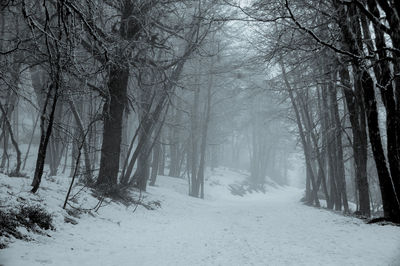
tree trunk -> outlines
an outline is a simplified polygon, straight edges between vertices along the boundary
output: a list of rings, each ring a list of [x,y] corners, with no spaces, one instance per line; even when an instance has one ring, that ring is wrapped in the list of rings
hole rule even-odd
[[[15,168],[11,174],[13,175],[11,176],[17,176],[17,177],[21,175],[20,173],[21,163],[21,153],[16,140],[12,129],[12,125],[10,123],[8,119],[8,115],[2,104],[0,102],[0,109],[3,115],[5,123],[5,125],[7,128],[13,145],[17,155],[17,163]]]
[[[312,186],[312,191],[311,191],[313,199],[313,201],[315,201],[316,206],[320,207],[320,204],[317,193],[316,188],[315,176],[313,172],[310,155],[310,150],[307,143],[300,116],[300,112],[297,106],[296,100],[295,100],[292,89],[288,80],[285,68],[283,62],[281,61],[280,63],[283,77],[293,108],[295,112],[296,118],[297,123],[303,147],[304,154],[306,162],[308,177]]]
[[[72,99],[69,100],[69,105],[73,114],[78,128],[80,133],[80,138],[79,138],[82,143],[83,150],[84,154],[85,168],[85,172],[84,174],[86,183],[92,183],[92,179],[91,172],[92,174],[91,165],[89,151],[88,144],[87,146],[86,136],[87,134],[84,129],[83,123],[79,114]]]
[[[40,125],[41,129],[41,136],[39,145],[35,171],[33,180],[32,185],[33,187],[31,191],[33,194],[37,191],[40,185],[43,172],[46,155],[47,147],[51,134],[53,126],[56,107],[58,98],[58,94],[59,84],[52,84],[49,86],[41,116],[41,121]],[[46,122],[47,106],[51,104],[50,114],[47,125],[46,127]]]
[[[191,185],[190,194],[188,195],[195,197],[199,197],[199,192],[200,186],[199,181],[197,177],[198,155],[198,116],[199,94],[200,94],[199,81],[198,73],[196,73],[195,80],[195,89],[193,97],[193,105],[191,115],[191,129],[190,133],[191,141],[191,149],[189,154],[190,158]]]
[[[172,128],[170,128],[170,135],[171,133],[170,142],[170,157],[169,172],[169,176],[178,177],[181,173],[177,170],[179,169],[180,157],[179,151],[180,147],[180,129],[182,121],[182,113],[181,109],[182,107],[182,103],[181,99],[177,98],[176,103],[176,108],[175,113],[174,124]]]
[[[383,206],[385,217],[395,222],[400,222],[400,205],[396,197],[392,183],[390,173],[387,167],[386,160],[381,139],[378,118],[378,112],[374,89],[373,83],[372,79],[366,71],[361,74],[361,81],[362,83],[364,100],[366,104],[366,108],[368,125],[369,136],[372,149],[378,174]]]
[[[117,186],[121,145],[122,131],[122,124],[123,114],[127,98],[127,88],[129,76],[129,69],[126,67],[122,67],[118,65],[112,65],[110,68],[109,79],[108,84],[110,99],[104,104],[103,111],[104,120],[103,137],[101,152],[99,175],[97,181],[97,185],[102,186]]]
[[[392,180],[397,196],[398,201],[400,202],[400,122],[400,113],[397,106],[393,83],[389,61],[385,60],[387,57],[385,38],[383,31],[374,23],[375,41],[377,52],[377,61],[374,65],[373,69],[377,80],[377,86],[381,92],[382,100],[386,110],[386,124],[387,146],[387,156]],[[362,16],[361,19],[363,23],[363,32],[367,39],[372,39],[364,16]],[[375,16],[379,17],[380,15],[376,5],[369,1],[369,9],[373,11]],[[398,25],[391,31],[394,33],[396,30],[399,35],[400,20],[396,22],[391,21],[391,26]],[[392,40],[395,42],[400,41],[400,36],[395,35],[397,34],[391,34]],[[398,20],[398,16],[394,14],[393,10],[389,10],[385,13],[391,13],[395,18],[388,18],[391,20]],[[395,60],[394,65],[398,65],[400,62],[399,60]],[[368,46],[372,51],[373,49],[372,44]],[[396,55],[395,59],[398,59],[399,54]],[[400,42],[396,43],[400,46]]]
[[[161,143],[159,143],[156,139],[157,143],[154,146],[153,150],[152,167],[151,172],[150,181],[149,185],[154,187],[156,180],[157,177],[161,154]]]
[[[153,133],[142,130],[142,132],[140,129],[138,139],[139,143],[143,143],[142,146],[141,151],[139,154],[137,161],[137,168],[134,175],[134,179],[136,182],[136,186],[140,189],[144,191],[146,191],[147,182],[149,178],[150,171],[149,156],[150,143],[150,139],[149,136]]]
[[[352,142],[354,162],[354,171],[356,182],[356,186],[359,203],[359,208],[360,214],[369,217],[370,215],[370,201],[369,188],[367,174],[367,148],[367,137],[365,119],[365,111],[363,105],[363,101],[358,100],[362,97],[359,91],[355,92],[351,90],[350,78],[348,70],[346,66],[342,66],[339,73],[343,87],[343,92],[346,104],[349,114],[349,119],[351,124],[353,139],[352,137]],[[355,85],[356,90],[359,90],[358,85]],[[357,98],[356,95],[360,95]]]
[[[342,126],[340,120],[338,108],[337,95],[336,86],[333,86],[332,82],[336,79],[336,72],[334,72],[330,83],[329,90],[329,95],[331,110],[332,118],[332,122],[334,130],[335,137],[334,142],[336,153],[335,152],[336,160],[336,165],[337,169],[336,171],[337,175],[336,175],[338,194],[340,194],[340,198],[342,201],[345,213],[348,213],[349,211],[347,196],[345,174],[344,165],[342,137]]]
[[[327,204],[330,207],[331,200],[328,192],[326,175],[327,177],[327,167],[326,161],[328,152],[328,126],[329,120],[328,107],[326,93],[326,86],[324,85],[320,87],[321,95],[318,92],[318,102],[321,124],[321,132],[322,130],[321,137],[322,149],[321,154],[322,158],[320,158],[321,162],[322,170],[320,167],[318,176],[322,183],[323,190],[326,198]],[[317,188],[319,188],[319,184],[317,184]]]
[[[388,219],[396,222],[400,222],[400,204],[396,196],[394,188],[392,184],[392,178],[386,164],[386,158],[383,148],[378,119],[378,111],[374,88],[374,84],[372,79],[367,70],[363,68],[358,60],[353,58],[352,63],[355,70],[354,73],[356,84],[360,86],[363,96],[368,126],[369,137],[378,174],[384,212],[384,216]],[[354,5],[350,7],[350,13],[346,14],[344,10],[340,7],[341,3],[337,0],[335,0],[334,3],[340,15],[339,24],[342,34],[344,44],[351,53],[358,55],[363,53],[359,40],[361,40],[361,31],[359,22],[354,15],[356,14]]]
[[[213,84],[213,75],[211,74],[209,78],[209,80],[207,88],[207,97],[206,108],[205,117],[203,123],[202,134],[200,150],[200,157],[199,168],[197,176],[200,186],[200,198],[204,199],[204,177],[205,165],[205,161],[207,142],[208,129],[210,120],[211,106],[211,91]],[[214,66],[214,61],[212,57],[211,59],[211,63],[210,68],[212,69]]]
[[[39,112],[35,120],[34,125],[32,129],[32,132],[28,146],[25,156],[23,165],[22,170],[24,170],[26,165],[27,160],[29,156],[30,149],[32,145],[32,143],[34,136],[37,125],[37,123],[40,117],[40,113]]]
[[[158,174],[164,176],[165,174],[165,157],[166,155],[165,150],[165,146],[163,144],[159,144],[161,145],[160,148],[160,156],[158,170]]]
[[[63,142],[62,141],[62,132],[56,127],[57,128],[53,128],[51,137],[50,138],[47,152],[48,152],[49,156],[46,157],[47,162],[49,165],[50,171],[49,176],[56,176],[57,174],[65,146]],[[60,122],[62,118],[63,108],[63,102],[59,102],[57,105],[55,112],[54,119],[54,124],[58,123]]]

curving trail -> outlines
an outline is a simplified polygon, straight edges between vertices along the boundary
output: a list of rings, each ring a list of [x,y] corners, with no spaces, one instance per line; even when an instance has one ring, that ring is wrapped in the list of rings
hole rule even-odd
[[[101,209],[96,217],[86,216],[80,220],[78,225],[65,224],[56,232],[52,233],[52,238],[40,237],[34,242],[16,242],[9,248],[0,252],[0,263],[5,266],[22,265],[196,265],[378,265],[400,265],[400,228],[391,226],[367,225],[356,219],[341,216],[325,210],[304,206],[298,201],[303,191],[293,188],[270,189],[266,194],[254,194],[241,197],[230,195],[226,185],[232,181],[233,172],[221,171],[209,180],[207,187],[208,196],[205,201],[186,197],[186,185],[184,180],[163,177],[159,177],[159,187],[149,188],[149,198],[161,199],[163,207],[155,211],[146,211],[140,208],[133,214],[131,209],[116,204],[107,206]],[[238,174],[233,179],[241,179]]]

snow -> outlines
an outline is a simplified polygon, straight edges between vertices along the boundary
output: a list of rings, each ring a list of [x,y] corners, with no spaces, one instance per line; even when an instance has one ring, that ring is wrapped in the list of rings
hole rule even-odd
[[[11,195],[40,201],[54,212],[57,230],[49,233],[51,237],[34,235],[35,241],[27,242],[17,240],[6,249],[0,251],[0,265],[8,266],[33,265],[214,265],[394,265],[400,265],[400,227],[390,226],[368,225],[357,219],[340,215],[327,210],[314,208],[302,205],[299,201],[302,195],[302,190],[290,187],[268,187],[266,193],[252,193],[241,197],[232,195],[228,188],[229,184],[240,182],[245,176],[241,173],[221,168],[209,174],[205,189],[206,195],[205,200],[187,197],[187,182],[183,179],[159,176],[156,187],[149,187],[145,197],[150,200],[161,200],[162,207],[155,210],[147,210],[140,206],[134,212],[134,206],[127,207],[121,204],[112,203],[100,208],[97,213],[81,215],[77,225],[62,222],[66,213],[61,208],[69,178],[59,177],[49,180],[44,180],[38,196],[28,193],[30,179],[0,177],[0,195],[5,195],[5,190],[12,190]],[[81,192],[77,201],[84,207],[94,206],[97,201],[86,192]],[[78,192],[78,186],[73,191]]]

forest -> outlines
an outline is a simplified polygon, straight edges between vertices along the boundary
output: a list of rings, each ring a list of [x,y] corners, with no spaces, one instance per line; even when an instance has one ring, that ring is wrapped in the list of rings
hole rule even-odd
[[[0,266],[21,265],[400,265],[400,2],[396,0],[102,0],[0,0]]]

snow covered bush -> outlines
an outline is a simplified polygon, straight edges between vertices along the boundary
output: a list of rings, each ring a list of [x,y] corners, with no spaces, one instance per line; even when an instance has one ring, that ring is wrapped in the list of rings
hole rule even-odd
[[[29,240],[29,237],[24,233],[22,228],[25,228],[28,232],[32,231],[36,233],[42,233],[40,229],[49,230],[49,229],[54,230],[53,221],[52,215],[48,213],[45,209],[38,205],[20,205],[19,207],[13,208],[4,209],[0,210],[0,249],[5,248],[9,238],[13,237],[19,239]]]

